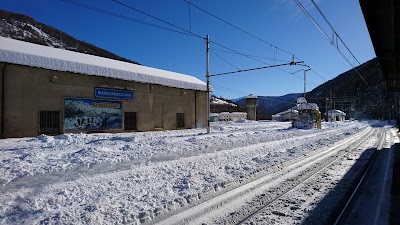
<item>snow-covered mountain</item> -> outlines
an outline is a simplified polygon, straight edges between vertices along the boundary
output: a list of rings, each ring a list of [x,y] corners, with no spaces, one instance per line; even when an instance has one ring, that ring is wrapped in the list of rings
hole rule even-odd
[[[234,103],[230,100],[225,99],[220,97],[212,96],[211,95],[210,102],[210,108],[211,112],[215,113],[228,112],[239,112],[244,111],[246,110],[242,107]]]
[[[78,40],[67,34],[59,30],[45,24],[38,22],[32,18],[21,14],[0,10],[0,36],[6,37],[42,45],[69,50],[103,57],[138,64],[137,62],[124,58],[85,42]]]
[[[211,96],[210,102],[211,104],[220,105],[225,105],[237,107],[239,106],[231,101],[221,98],[219,98],[215,96]]]
[[[363,76],[369,84],[367,85],[364,83],[356,72],[351,69],[324,83],[315,88],[311,91],[307,93],[307,101],[318,104],[322,113],[326,112],[326,99],[332,99],[332,108],[339,109],[347,113],[349,117],[355,117],[372,119],[387,118],[388,112],[386,110],[389,104],[397,105],[396,104],[392,95],[385,91],[385,81],[377,59],[376,58],[362,64],[356,68]],[[270,119],[272,115],[288,109],[296,103],[297,98],[303,96],[303,93],[295,93],[282,96],[258,96],[258,104],[257,111],[259,119]],[[245,97],[243,97],[232,101],[243,107],[245,106]]]

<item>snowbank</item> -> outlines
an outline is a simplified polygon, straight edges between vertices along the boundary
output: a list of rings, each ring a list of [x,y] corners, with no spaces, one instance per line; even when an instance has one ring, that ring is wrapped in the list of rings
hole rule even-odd
[[[150,220],[159,215],[191,204],[211,194],[220,192],[233,184],[244,181],[259,171],[302,155],[319,148],[331,145],[368,127],[367,123],[354,122],[326,123],[321,130],[300,130],[290,128],[290,123],[268,122],[254,122],[248,123],[213,123],[212,133],[207,135],[204,130],[198,129],[155,132],[115,134],[65,134],[53,137],[42,135],[35,138],[11,139],[0,140],[0,181],[2,185],[0,199],[0,221],[5,224],[22,223],[67,223],[71,224],[138,223]]]

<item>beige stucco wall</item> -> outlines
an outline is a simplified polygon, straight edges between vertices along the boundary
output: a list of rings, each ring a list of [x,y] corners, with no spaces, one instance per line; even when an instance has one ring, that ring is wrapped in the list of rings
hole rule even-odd
[[[94,100],[95,90],[96,87],[102,87],[120,89],[134,90],[135,96],[133,100],[122,100],[123,108],[123,112],[136,112],[137,116],[137,127],[138,131],[150,131],[156,128],[167,129],[176,129],[176,113],[185,113],[185,127],[189,128],[196,125],[199,125],[199,121],[206,121],[206,92],[173,88],[157,85],[139,83],[109,78],[62,72],[16,65],[7,64],[1,76],[4,76],[4,130],[3,137],[14,137],[35,136],[39,134],[39,111],[61,111],[61,117],[60,119],[63,123],[64,97],[89,98]],[[53,82],[49,82],[55,75],[58,78]],[[60,129],[63,130],[62,124]]]

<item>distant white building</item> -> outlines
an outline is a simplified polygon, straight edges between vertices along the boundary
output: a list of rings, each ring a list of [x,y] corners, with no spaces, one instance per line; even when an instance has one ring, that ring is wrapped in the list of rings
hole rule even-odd
[[[228,112],[221,112],[219,115],[219,121],[229,121],[230,119],[229,120],[230,113]]]
[[[233,112],[231,113],[230,114],[229,119],[232,121],[246,120],[247,114],[246,112]]]
[[[298,116],[299,114],[297,110],[291,108],[291,109],[286,110],[282,112],[280,112],[274,115],[272,115],[272,120],[279,121],[286,121],[298,119]]]
[[[346,112],[345,114],[344,112],[339,110],[334,109],[329,111],[328,110],[328,115],[329,121],[345,121]]]
[[[218,117],[219,119],[219,121],[233,121],[246,120],[247,114],[248,113],[242,112],[231,112],[233,113],[225,112],[221,112]]]

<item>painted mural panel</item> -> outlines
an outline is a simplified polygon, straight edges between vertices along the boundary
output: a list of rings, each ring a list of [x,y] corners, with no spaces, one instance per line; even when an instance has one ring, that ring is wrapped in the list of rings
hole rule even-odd
[[[69,98],[64,98],[64,131],[83,130],[103,130],[122,129],[122,102],[120,101],[93,99]]]

